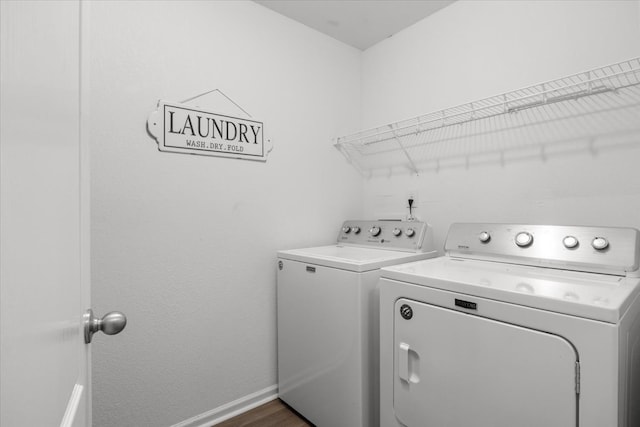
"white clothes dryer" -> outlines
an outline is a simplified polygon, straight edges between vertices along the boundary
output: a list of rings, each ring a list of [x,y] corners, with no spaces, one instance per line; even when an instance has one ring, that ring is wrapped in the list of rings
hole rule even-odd
[[[447,237],[444,257],[382,269],[380,283],[381,349],[381,425],[418,427],[640,427],[640,364],[639,231],[629,228],[545,226],[496,224],[453,224]]]
[[[435,257],[431,228],[426,223],[415,221],[346,221],[341,228],[335,245],[278,251],[277,294],[278,359],[279,397],[317,427],[378,427],[379,368],[378,357],[379,353],[378,282],[381,267]]]

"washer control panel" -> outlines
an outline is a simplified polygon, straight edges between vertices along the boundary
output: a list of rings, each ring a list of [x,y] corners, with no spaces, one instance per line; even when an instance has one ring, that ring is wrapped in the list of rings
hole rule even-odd
[[[425,244],[425,235],[431,235],[428,224],[418,221],[382,220],[375,221],[367,220],[350,220],[343,223],[337,241],[338,244],[365,246],[387,249],[411,251],[429,251],[433,250],[432,243]]]
[[[491,224],[459,223],[451,225],[445,245],[445,252],[451,256],[458,257],[500,261],[522,264],[564,269],[622,275],[639,269],[640,243],[640,232],[633,228],[572,226],[525,225],[517,224]]]

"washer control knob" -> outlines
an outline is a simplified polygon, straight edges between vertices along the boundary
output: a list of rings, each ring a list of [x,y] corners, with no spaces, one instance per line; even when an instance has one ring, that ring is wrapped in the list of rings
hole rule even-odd
[[[372,236],[376,237],[376,236],[380,235],[381,231],[381,228],[377,226],[373,226],[369,231]]]
[[[393,232],[392,230],[393,235],[397,237],[401,235],[402,234],[402,230],[399,228],[394,228]]]
[[[530,233],[526,232],[520,232],[516,235],[515,240],[517,246],[522,247],[526,247],[532,244],[533,240],[533,237]]]
[[[355,225],[352,229],[353,233],[355,234],[359,234],[361,230],[360,227],[356,226]]]
[[[607,239],[603,237],[595,237],[592,241],[592,247],[597,250],[602,250],[606,249],[609,245],[609,243]]]
[[[576,248],[579,244],[579,242],[577,238],[573,236],[565,236],[563,240],[563,245],[568,249],[572,249]]]
[[[488,232],[484,231],[482,231],[478,236],[479,240],[483,243],[487,243],[490,241],[491,237],[491,236]]]
[[[348,226],[344,226],[342,229],[342,231],[346,234],[350,233],[351,229],[352,228]]]
[[[413,228],[409,228],[405,231],[405,235],[410,238],[414,236],[415,234],[415,230]]]

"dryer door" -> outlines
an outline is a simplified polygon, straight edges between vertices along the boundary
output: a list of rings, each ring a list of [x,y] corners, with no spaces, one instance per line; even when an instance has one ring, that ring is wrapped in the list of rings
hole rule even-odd
[[[394,324],[394,406],[396,418],[407,427],[576,427],[578,397],[576,393],[576,376],[577,356],[572,344],[558,336],[408,299],[400,299],[396,302]]]

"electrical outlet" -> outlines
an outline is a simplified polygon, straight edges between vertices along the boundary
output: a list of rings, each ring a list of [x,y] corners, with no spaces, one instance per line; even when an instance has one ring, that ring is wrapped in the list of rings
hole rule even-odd
[[[418,206],[418,195],[416,191],[410,191],[406,193],[405,202],[406,207],[408,208],[408,201],[409,199],[413,199],[413,203],[412,205],[414,209]]]
[[[405,201],[406,209],[406,214],[407,218],[416,218],[416,211],[418,207],[417,192],[415,191],[410,191],[406,193]],[[411,206],[410,208],[408,200],[412,200]]]

